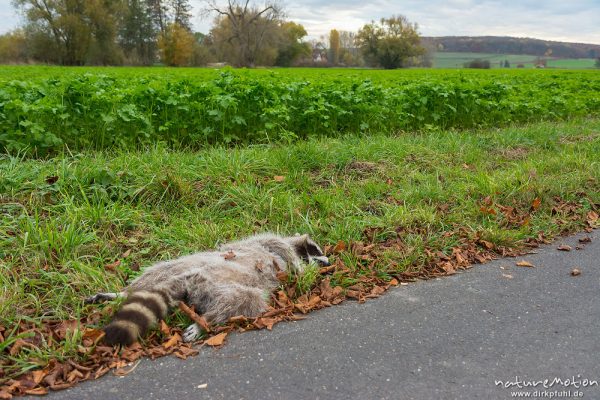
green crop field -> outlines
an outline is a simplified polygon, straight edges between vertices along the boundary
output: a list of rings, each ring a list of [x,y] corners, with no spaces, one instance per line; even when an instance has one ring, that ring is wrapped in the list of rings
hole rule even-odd
[[[199,148],[210,144],[287,142],[310,137],[335,136],[350,133],[394,132],[404,130],[467,128],[504,125],[508,123],[560,119],[596,114],[600,109],[600,75],[593,71],[466,71],[404,70],[400,71],[320,69],[244,70],[110,68],[79,69],[5,67],[0,70],[0,146],[11,152],[26,152],[41,155],[56,153],[67,147],[72,150],[123,147],[132,148],[159,142],[175,147]]]

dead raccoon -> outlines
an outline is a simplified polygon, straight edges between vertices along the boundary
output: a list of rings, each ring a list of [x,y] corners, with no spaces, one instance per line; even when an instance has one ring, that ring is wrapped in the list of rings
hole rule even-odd
[[[216,251],[200,252],[173,260],[158,263],[148,268],[120,293],[100,293],[85,300],[89,303],[126,297],[121,309],[116,313],[113,319],[104,329],[106,343],[127,345],[134,342],[159,320],[165,318],[171,308],[183,301],[192,306],[210,322],[217,323],[226,322],[230,317],[240,315],[256,317],[266,310],[269,295],[278,285],[277,273],[281,271],[302,272],[305,264],[312,261],[325,265],[330,264],[320,247],[307,235],[287,237],[266,233],[223,245]],[[194,323],[186,329],[183,337],[185,341],[195,341],[201,329]]]

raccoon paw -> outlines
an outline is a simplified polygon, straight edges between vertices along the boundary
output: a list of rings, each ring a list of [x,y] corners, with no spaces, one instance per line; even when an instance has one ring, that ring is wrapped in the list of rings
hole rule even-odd
[[[99,293],[97,294],[89,297],[84,300],[84,303],[87,304],[98,303],[102,301],[111,300],[112,300],[116,299],[119,295],[116,293]]]
[[[185,329],[182,337],[184,342],[188,343],[190,342],[194,342],[199,336],[201,332],[201,328],[196,324],[194,323]]]

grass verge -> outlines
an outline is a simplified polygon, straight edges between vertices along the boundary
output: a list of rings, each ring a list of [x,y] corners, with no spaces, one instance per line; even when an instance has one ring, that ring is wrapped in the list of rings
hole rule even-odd
[[[546,123],[484,131],[442,132],[312,140],[287,146],[261,146],[238,149],[215,148],[197,152],[172,151],[157,146],[145,152],[101,152],[59,156],[45,161],[0,155],[0,385],[6,393],[35,393],[51,385],[47,378],[54,373],[55,389],[92,376],[89,365],[100,351],[110,359],[103,369],[124,367],[123,353],[97,344],[97,329],[109,318],[113,305],[84,306],[82,299],[99,291],[117,291],[142,269],[156,261],[215,246],[231,239],[266,230],[283,233],[306,232],[328,246],[335,259],[334,267],[306,277],[290,278],[273,299],[276,310],[260,321],[236,320],[238,328],[269,327],[279,319],[297,319],[296,311],[304,312],[351,297],[361,300],[379,295],[389,282],[448,273],[499,254],[511,254],[529,243],[596,224],[600,198],[600,119],[590,119],[561,123]],[[163,338],[175,338],[179,329],[189,322],[185,313],[177,312],[153,336],[161,345]],[[145,351],[140,345],[125,351],[130,358]]]

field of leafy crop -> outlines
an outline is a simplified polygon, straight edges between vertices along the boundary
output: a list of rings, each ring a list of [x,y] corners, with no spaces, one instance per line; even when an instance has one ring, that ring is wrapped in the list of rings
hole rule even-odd
[[[517,122],[566,119],[577,116],[597,115],[600,111],[600,74],[590,71],[456,71],[414,70],[402,71],[289,69],[285,70],[249,70],[97,68],[1,67],[0,72],[0,147],[12,152],[30,151],[40,155],[59,152],[64,149],[98,149],[116,147],[135,147],[162,142],[174,147],[200,148],[207,144],[260,143],[295,140],[315,136],[338,136],[349,133],[395,132],[403,130],[424,130],[494,126]]]

